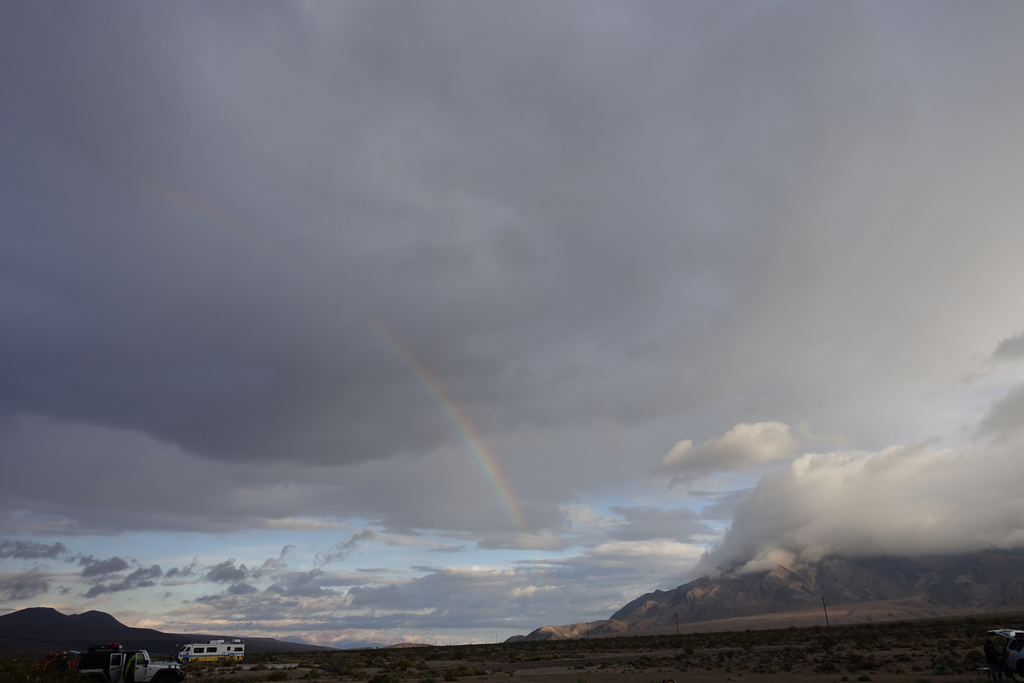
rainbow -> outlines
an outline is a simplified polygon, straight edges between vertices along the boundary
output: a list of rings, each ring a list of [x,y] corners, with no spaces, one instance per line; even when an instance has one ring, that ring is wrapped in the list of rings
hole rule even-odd
[[[377,321],[370,325],[377,335],[411,370],[420,382],[440,405],[447,417],[457,429],[482,470],[516,530],[526,534],[525,518],[495,457],[459,407],[444,391],[439,383],[423,364]],[[151,195],[208,218],[223,226],[242,231],[244,227],[235,216],[221,207],[161,178],[150,178],[134,181]],[[246,231],[251,238],[256,234],[252,231]]]
[[[520,532],[525,533],[526,526],[523,514],[499,465],[498,461],[456,403],[446,394],[439,383],[416,357],[398,342],[396,338],[375,321],[371,326],[375,332],[410,369],[420,382],[440,405],[447,417],[457,429],[491,485],[515,528]]]

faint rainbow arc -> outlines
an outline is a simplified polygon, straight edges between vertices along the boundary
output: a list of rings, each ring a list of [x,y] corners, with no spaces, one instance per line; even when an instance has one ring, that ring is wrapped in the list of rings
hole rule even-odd
[[[420,382],[440,405],[444,413],[456,428],[471,451],[517,530],[525,533],[526,527],[524,516],[496,459],[468,418],[447,394],[425,366],[378,323],[374,322],[371,326],[375,332],[409,368]]]

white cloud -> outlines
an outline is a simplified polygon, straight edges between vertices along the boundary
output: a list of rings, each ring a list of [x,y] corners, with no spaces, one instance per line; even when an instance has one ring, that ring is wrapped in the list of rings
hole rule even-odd
[[[718,567],[726,570],[747,571],[764,568],[778,561],[814,561],[828,555],[863,556],[969,552],[991,547],[1009,548],[1024,545],[1024,496],[1013,475],[1018,469],[1020,444],[980,451],[944,449],[936,450],[924,444],[909,444],[871,453],[846,452],[804,455],[794,461],[788,469],[768,474],[737,503],[734,519],[721,544],[711,552],[697,571]]]
[[[661,463],[654,471],[659,474],[670,474],[672,484],[692,482],[696,478],[717,472],[743,470],[792,457],[797,443],[789,426],[778,422],[761,422],[752,424],[745,423],[737,424],[720,437],[709,440],[696,446],[688,439],[680,441],[664,456]]]

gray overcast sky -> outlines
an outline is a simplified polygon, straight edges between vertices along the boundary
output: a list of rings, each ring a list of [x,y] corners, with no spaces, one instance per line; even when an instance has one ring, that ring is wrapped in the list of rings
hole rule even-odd
[[[607,615],[643,590],[673,586],[698,571],[749,569],[836,553],[931,552],[1024,544],[1024,498],[1011,488],[991,507],[984,472],[1015,467],[1024,421],[1024,7],[1020,3],[536,2],[71,4],[12,2],[0,13],[0,542],[0,611],[47,603],[69,611],[105,608],[131,623],[185,629],[244,613],[247,629],[337,643],[515,631]]]

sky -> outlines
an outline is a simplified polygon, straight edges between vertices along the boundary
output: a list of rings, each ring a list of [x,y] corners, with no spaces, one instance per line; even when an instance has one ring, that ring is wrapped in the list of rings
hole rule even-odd
[[[294,638],[325,645],[488,642],[542,626],[603,619],[645,591],[672,588],[700,575],[808,564],[823,557],[967,552],[1024,546],[1024,490],[1018,485],[1024,418],[1024,4],[1013,2],[426,2],[3,3],[0,24],[0,614],[32,606],[109,612],[126,624],[169,631]]]

